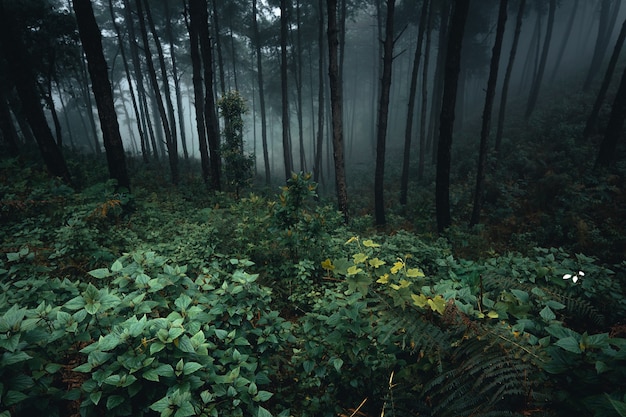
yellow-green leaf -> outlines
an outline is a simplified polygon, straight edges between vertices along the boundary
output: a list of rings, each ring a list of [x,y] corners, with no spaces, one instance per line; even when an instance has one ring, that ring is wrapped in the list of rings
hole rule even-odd
[[[414,304],[415,305],[419,307],[422,308],[426,306],[429,300],[428,301],[427,297],[422,294],[418,295],[414,294],[410,294]]]
[[[399,260],[397,261],[396,261],[391,269],[391,273],[393,274],[397,274],[404,266],[405,265],[403,261]]]
[[[445,299],[440,295],[438,295],[432,299],[429,299],[428,302],[429,305],[433,311],[437,311],[439,314],[443,314],[445,309],[446,304]]]
[[[498,318],[499,316],[497,312],[495,311],[490,311],[487,315],[487,317],[494,319]]]
[[[346,244],[349,244],[353,242],[358,241],[358,237],[354,236],[352,237],[348,240],[344,243]]]
[[[367,260],[368,256],[362,253],[358,253],[354,255],[353,254],[354,263],[356,264],[363,263]]]
[[[389,273],[388,275],[387,273],[383,275],[379,277],[379,279],[375,282],[383,284],[387,284],[389,280]]]
[[[355,275],[362,271],[362,269],[357,267],[355,264],[347,269],[347,275]]]
[[[335,269],[335,267],[332,262],[328,257],[326,260],[321,263],[322,268],[325,270],[330,271]]]
[[[412,269],[408,269],[406,275],[408,277],[414,278],[419,277],[423,277],[425,276],[423,272],[417,268],[410,268]]]
[[[382,245],[373,242],[372,240],[366,240],[362,242],[365,247],[379,247]]]
[[[376,268],[380,268],[379,267],[386,264],[386,262],[381,260],[378,258],[374,258],[370,260],[369,259],[369,263],[372,267]]]

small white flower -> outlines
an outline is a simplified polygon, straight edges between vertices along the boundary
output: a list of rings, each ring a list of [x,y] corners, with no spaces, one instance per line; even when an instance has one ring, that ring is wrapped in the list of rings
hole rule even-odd
[[[570,274],[564,274],[563,277],[564,280],[567,280],[571,278],[573,283],[577,283],[578,280],[582,278],[586,274],[582,271],[578,271],[578,274],[574,275]]]
[[[571,274],[565,274],[563,277],[564,280],[570,279],[572,276]]]

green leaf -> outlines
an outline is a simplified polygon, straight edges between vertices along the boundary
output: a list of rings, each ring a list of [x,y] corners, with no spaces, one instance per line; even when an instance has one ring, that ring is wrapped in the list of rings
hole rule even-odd
[[[574,353],[582,353],[579,343],[574,337],[569,336],[558,340],[555,344],[556,345],[567,351]]]
[[[338,358],[332,358],[330,361],[330,362],[338,372],[339,372],[344,362],[342,359]]]
[[[626,403],[612,399],[608,394],[605,394],[608,398],[611,404],[620,417],[626,417]]]
[[[516,289],[511,289],[510,292],[522,303],[527,303],[529,300],[529,294],[525,291],[520,290]]]
[[[256,417],[273,417],[273,415],[267,410],[261,406],[259,406]]]
[[[13,390],[8,390],[6,394],[4,395],[3,400],[3,405],[10,406],[14,405],[22,401],[27,399],[28,397],[27,395],[21,392]]]
[[[89,397],[92,402],[94,405],[98,405],[102,395],[102,391],[97,391],[90,393]]]
[[[273,393],[267,391],[261,390],[260,390],[254,398],[255,401],[262,402],[268,401],[273,395]]]
[[[32,357],[25,352],[20,351],[15,353],[7,352],[3,353],[2,358],[0,362],[0,365],[5,366],[12,365],[16,363],[22,362],[32,358]]]
[[[546,306],[540,311],[540,315],[544,320],[549,321],[556,319],[556,315],[554,313],[550,308],[551,307]]]
[[[107,398],[107,401],[106,406],[107,410],[110,410],[116,407],[121,404],[125,401],[124,397],[120,395],[112,395]]]
[[[88,274],[96,278],[100,279],[105,278],[111,276],[111,273],[108,268],[100,268],[88,272]]]
[[[84,363],[72,369],[73,371],[78,372],[84,373],[88,373],[92,371],[93,367],[90,363]]]
[[[111,271],[114,272],[118,272],[122,270],[123,268],[123,266],[120,260],[116,260],[111,267]]]
[[[186,417],[196,415],[196,413],[191,403],[190,402],[186,402],[182,404],[181,404],[174,415],[174,417]]]
[[[183,370],[183,374],[185,375],[189,375],[204,367],[199,363],[195,362],[188,362],[184,364]]]

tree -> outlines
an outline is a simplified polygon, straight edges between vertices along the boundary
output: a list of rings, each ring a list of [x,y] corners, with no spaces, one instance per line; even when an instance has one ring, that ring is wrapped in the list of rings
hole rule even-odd
[[[435,138],[440,127],[439,122],[441,113],[444,78],[448,38],[450,10],[451,4],[451,0],[441,0],[439,11],[440,17],[438,39],[438,50],[432,91],[431,109],[429,127],[429,144],[432,144],[432,158],[433,164],[437,159],[437,152],[438,142]]]
[[[95,19],[90,0],[72,0],[81,40],[87,59],[89,72],[92,83],[92,88],[96,102],[108,164],[109,173],[111,177],[117,180],[117,187],[123,187],[130,190],[130,182],[127,170],[124,150],[114,103],[111,86],[108,76],[108,68],[104,57],[100,30]]]
[[[516,23],[512,45],[510,50],[508,62],[503,83],[500,102],[497,128],[495,142],[495,151],[499,153],[503,132],[503,128],[507,101],[508,91],[512,70],[513,68],[520,36],[526,0],[520,0],[517,14]]]
[[[418,172],[418,180],[423,179],[425,161],[427,134],[426,128],[428,113],[428,90],[429,80],[428,76],[429,72],[428,70],[430,61],[433,20],[433,6],[431,1],[428,10],[426,41],[424,56],[423,70],[422,76],[421,107],[420,122],[419,145]]]
[[[525,118],[528,119],[531,115],[536,105],[548,57],[555,17],[556,7],[556,0],[550,0],[547,27],[545,37],[538,69],[533,80],[527,105],[525,114]]]
[[[339,210],[343,213],[344,219],[347,223],[349,217],[348,212],[348,199],[345,169],[342,117],[342,87],[339,81],[338,50],[337,5],[337,0],[327,0],[328,26],[327,31],[329,55],[329,75],[332,125],[333,149],[333,155],[335,171],[335,180],[338,203]]]
[[[551,78],[552,82],[554,80],[559,70],[564,53],[569,40],[570,40],[571,34],[574,24],[575,18],[577,14],[578,10],[579,0],[574,0],[571,13],[568,22],[567,27],[562,40],[559,50],[556,62],[554,66]]]
[[[325,47],[324,40],[324,15],[323,0],[318,0],[318,46],[319,50],[318,61],[318,107],[317,128],[317,132],[314,167],[314,182],[319,183],[320,179],[324,132],[324,109],[325,105],[324,98],[324,91],[326,87],[326,83],[324,81],[324,52]]]
[[[288,94],[288,78],[287,71],[288,67],[287,58],[288,20],[287,0],[281,0],[280,5],[281,14],[280,21],[280,41],[281,59],[280,72],[281,76],[282,110],[282,138],[285,174],[287,181],[290,177],[293,169],[292,162],[292,157],[290,143],[289,105]]]
[[[389,97],[391,84],[394,38],[394,16],[395,0],[387,0],[387,12],[385,29],[385,33],[383,59],[383,69],[381,81],[381,91],[378,112],[375,177],[374,191],[375,209],[375,223],[380,226],[386,224],[384,202],[384,180],[387,126],[388,117]]]
[[[485,175],[485,169],[487,150],[487,141],[489,136],[493,103],[494,99],[499,68],[499,64],[507,16],[508,0],[501,0],[499,9],[496,33],[496,37],[493,48],[486,94],[485,102],[482,119],[479,152],[479,156],[477,168],[476,185],[474,195],[474,204],[470,222],[470,227],[479,224]]]
[[[264,83],[263,74],[263,70],[261,48],[261,43],[258,26],[257,17],[258,13],[257,6],[257,0],[252,0],[252,27],[253,39],[256,55],[257,71],[259,94],[259,101],[261,116],[261,131],[263,154],[265,173],[265,181],[266,185],[270,185],[270,167],[267,138],[267,124]]]
[[[21,29],[17,26],[19,19],[15,11],[11,7],[6,5],[4,0],[0,0],[0,56],[11,58],[7,60],[8,73],[16,89],[22,106],[22,110],[34,135],[44,162],[51,175],[59,177],[67,183],[71,183],[70,174],[60,149],[57,145],[46,120],[37,89],[36,78],[30,63],[30,58],[20,33]]]
[[[618,38],[614,47],[613,52],[608,65],[606,71],[603,81],[599,90],[591,112],[587,120],[583,134],[584,139],[590,137],[596,128],[597,120],[600,110],[610,83],[624,42],[626,38],[626,19],[622,25]]]
[[[407,200],[409,172],[413,119],[415,107],[418,72],[421,57],[423,40],[428,16],[429,0],[423,0],[419,25],[417,43],[414,57],[409,90],[409,98],[407,108],[407,118],[405,132],[405,136],[403,156],[403,160],[400,189],[400,204],[405,205]]]
[[[619,86],[614,99],[609,120],[596,162],[596,167],[605,167],[610,166],[615,163],[615,159],[618,140],[622,137],[623,133],[624,123],[626,116],[626,69],[624,69]]]
[[[583,91],[588,91],[595,76],[600,69],[610,40],[619,10],[621,4],[621,0],[601,0],[600,20],[598,27],[598,33],[596,39],[594,50],[590,65],[583,87]]]
[[[455,112],[457,85],[460,68],[460,63],[462,44],[465,26],[468,14],[470,0],[456,0],[454,5],[451,17],[447,46],[444,75],[444,84],[440,117],[440,129],[437,154],[436,183],[436,208],[437,228],[440,233],[451,225],[449,186],[450,176],[451,150]]]

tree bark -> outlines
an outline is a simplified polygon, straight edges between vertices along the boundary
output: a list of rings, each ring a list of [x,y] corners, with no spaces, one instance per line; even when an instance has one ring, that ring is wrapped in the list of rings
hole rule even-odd
[[[556,9],[556,0],[550,0],[547,28],[538,69],[536,76],[534,78],[525,114],[525,118],[528,119],[531,115],[536,105],[547,61],[551,41]]]
[[[385,28],[385,34],[383,58],[383,69],[381,81],[381,92],[378,111],[376,158],[374,187],[375,219],[376,225],[381,226],[386,223],[384,200],[384,178],[386,146],[386,138],[388,117],[389,99],[391,83],[394,39],[394,20],[395,0],[387,0],[387,12]]]
[[[570,39],[576,15],[578,10],[579,0],[574,0],[574,2],[570,16],[564,36],[560,46],[556,62],[554,66],[553,71],[551,77],[551,81],[554,81],[560,67],[563,56],[569,40]]]
[[[450,176],[451,152],[458,78],[460,70],[462,42],[468,13],[470,0],[457,0],[454,4],[448,37],[445,65],[444,84],[440,117],[440,130],[437,157],[436,182],[436,208],[437,228],[440,233],[451,225],[450,202],[449,194]]]
[[[324,78],[324,51],[325,47],[324,40],[324,15],[323,0],[318,0],[318,45],[319,49],[318,62],[318,108],[316,145],[314,167],[314,181],[319,183],[321,176],[324,129],[324,109],[325,105],[324,96],[325,85],[326,85]]]
[[[220,87],[220,91],[224,96],[225,92],[225,72],[223,60],[221,37],[218,15],[217,0],[212,0],[212,9],[213,25],[215,32],[215,42],[216,44],[218,69]]]
[[[293,170],[291,149],[290,144],[289,104],[288,95],[288,75],[287,52],[288,30],[288,19],[287,0],[281,0],[280,5],[281,14],[280,21],[280,38],[281,60],[280,70],[281,74],[282,111],[282,138],[285,175],[285,179],[289,179]]]
[[[607,167],[613,165],[616,161],[616,156],[617,144],[619,140],[623,135],[624,123],[626,116],[626,69],[624,69],[621,79],[620,84],[613,103],[609,120],[596,162],[596,167]]]
[[[508,92],[511,75],[517,51],[521,30],[526,0],[520,0],[519,7],[517,13],[516,23],[514,35],[504,79],[502,89],[499,109],[498,122],[495,141],[495,151],[499,153],[503,133],[503,129],[506,110]]]
[[[414,57],[410,83],[405,134],[400,190],[400,204],[405,205],[407,201],[409,173],[413,122],[414,116],[418,75],[422,51],[422,47],[425,30],[427,23],[429,0],[423,0],[419,25],[417,43]]]
[[[17,131],[11,117],[10,109],[4,95],[4,86],[2,86],[0,92],[0,135],[5,143],[7,151],[10,156],[15,157],[19,155],[19,140]]]
[[[420,122],[419,145],[418,172],[418,180],[422,180],[424,175],[425,159],[427,148],[427,133],[428,103],[428,91],[429,81],[428,76],[429,72],[428,70],[430,61],[431,49],[431,44],[433,28],[433,8],[432,1],[429,6],[428,15],[426,40],[422,78],[421,107]]]
[[[613,52],[602,83],[598,93],[591,112],[587,120],[583,135],[584,138],[588,138],[593,134],[596,129],[597,121],[598,116],[607,91],[609,86],[626,36],[626,19],[622,25],[619,36],[614,47]]]
[[[127,170],[124,149],[115,108],[111,86],[108,76],[108,68],[103,53],[100,29],[97,25],[90,0],[73,0],[73,5],[76,16],[80,37],[87,59],[89,72],[92,83],[92,88],[96,102],[107,159],[110,177],[117,180],[117,187],[123,187],[130,190],[130,182]]]
[[[615,22],[618,13],[621,0],[602,0],[600,14],[600,18],[594,51],[586,78],[583,87],[583,91],[588,91],[595,76],[601,67],[611,36]],[[612,9],[611,4],[616,1],[616,7]]]
[[[262,63],[261,44],[257,19],[257,0],[253,0],[252,7],[252,23],[254,40],[253,40],[256,51],[257,72],[259,89],[259,103],[261,115],[261,130],[265,176],[265,181],[266,185],[269,185],[271,181],[269,156],[267,138],[267,121],[264,88],[263,69]]]
[[[327,0],[328,24],[327,32],[329,55],[329,74],[333,144],[333,157],[334,161],[336,189],[339,209],[343,214],[345,222],[349,220],[347,187],[345,169],[343,136],[342,117],[342,87],[339,81],[338,54],[337,4],[337,0]]]
[[[432,161],[434,164],[437,160],[437,154],[438,142],[435,138],[439,129],[439,122],[441,113],[445,66],[447,50],[446,46],[448,42],[449,21],[450,9],[450,0],[442,0],[440,3],[440,17],[438,43],[438,51],[434,79],[433,85],[432,102],[429,127],[429,138],[428,143],[432,145]]]
[[[491,118],[494,99],[499,68],[499,64],[507,17],[508,0],[501,0],[499,10],[495,41],[492,54],[484,108],[483,112],[482,121],[477,171],[473,210],[471,215],[470,226],[478,224],[480,220],[480,216],[485,177],[487,148],[487,142],[490,132]]]

